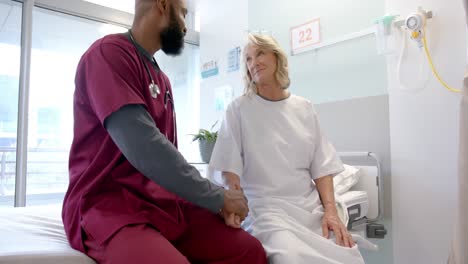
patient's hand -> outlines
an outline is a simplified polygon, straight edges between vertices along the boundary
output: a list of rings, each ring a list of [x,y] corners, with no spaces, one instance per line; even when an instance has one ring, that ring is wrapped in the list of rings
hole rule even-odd
[[[235,174],[231,172],[223,172],[222,175],[223,175],[224,183],[227,186],[228,190],[231,190],[239,192],[239,191],[244,195],[243,191],[240,185],[240,177]],[[241,224],[241,222],[247,217],[240,214],[237,212],[233,212],[229,213],[222,211],[221,216],[224,218],[226,225],[236,228],[240,228]]]
[[[241,221],[239,216],[233,213],[229,214],[225,213],[226,214],[221,213],[221,216],[224,218],[225,224],[231,227],[236,228],[240,228],[241,226]]]
[[[240,181],[240,177],[237,175],[231,172],[223,172],[222,174],[224,182],[224,184],[229,188],[227,189],[237,190],[241,190]]]
[[[336,239],[336,243],[341,246],[350,247],[354,247],[355,244],[352,238],[345,225],[341,221],[337,214],[336,210],[325,210],[325,212],[322,220],[322,224],[323,236],[328,239],[329,237],[329,231],[333,231],[335,235]]]
[[[231,183],[227,185],[228,187],[228,189],[233,190],[242,190],[240,184],[241,183],[235,182],[233,183]]]

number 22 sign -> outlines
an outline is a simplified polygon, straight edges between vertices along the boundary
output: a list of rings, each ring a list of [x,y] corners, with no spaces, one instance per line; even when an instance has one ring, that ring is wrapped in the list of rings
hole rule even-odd
[[[311,45],[313,45],[321,42],[320,35],[320,19],[315,19],[308,22],[291,28],[291,47],[293,52]]]

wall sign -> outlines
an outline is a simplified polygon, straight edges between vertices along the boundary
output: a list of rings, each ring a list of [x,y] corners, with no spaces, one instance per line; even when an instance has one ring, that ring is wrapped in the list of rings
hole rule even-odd
[[[201,74],[203,79],[209,78],[209,77],[213,76],[218,75],[219,71],[219,69],[218,64],[216,60],[210,60],[210,61],[203,63],[201,67]]]
[[[306,23],[290,28],[290,39],[292,52],[295,53],[299,50],[306,47],[317,44],[321,42],[320,25],[320,19],[315,19]]]
[[[227,72],[231,72],[239,70],[240,66],[240,59],[241,49],[240,47],[236,47],[236,48],[231,49],[228,54],[228,61]]]

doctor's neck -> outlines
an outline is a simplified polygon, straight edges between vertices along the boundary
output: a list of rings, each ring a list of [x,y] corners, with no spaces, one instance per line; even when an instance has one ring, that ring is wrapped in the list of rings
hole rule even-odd
[[[265,83],[265,82],[255,84],[257,89],[257,94],[266,99],[273,101],[277,101],[285,99],[289,97],[289,92],[287,89],[283,89],[278,82],[274,82]]]
[[[160,28],[161,20],[160,16],[156,16],[151,10],[154,6],[154,2],[151,0],[135,0],[135,15],[133,18],[133,22],[131,32],[136,42],[146,50],[149,54],[154,55],[161,47]]]
[[[150,0],[135,0],[135,13],[131,30],[132,35],[136,42],[146,50],[149,54],[154,55],[161,47],[160,29],[159,26],[161,22],[159,17],[155,16],[151,11],[154,4],[154,2]]]
[[[159,32],[155,32],[154,28],[150,25],[143,23],[143,21],[135,21],[131,28],[131,32],[136,42],[146,50],[149,54],[154,55],[161,47],[161,41],[160,37]]]

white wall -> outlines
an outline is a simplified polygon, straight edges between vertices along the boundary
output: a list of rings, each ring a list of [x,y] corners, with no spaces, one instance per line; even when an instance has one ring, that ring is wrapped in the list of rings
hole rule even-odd
[[[215,111],[215,101],[216,89],[227,84],[234,90],[234,97],[241,95],[243,91],[242,70],[226,73],[228,51],[239,45],[242,49],[248,27],[248,0],[204,0],[199,2],[200,26],[200,62],[203,63],[213,59],[218,60],[219,66],[219,75],[201,80],[200,108],[201,118],[201,128],[210,128],[213,123],[218,119],[221,123],[224,111]]]
[[[457,200],[458,123],[460,95],[448,92],[431,76],[426,89],[419,93],[409,94],[401,91],[396,80],[396,58],[388,58],[390,118],[392,188],[394,259],[394,263],[446,263],[452,233]],[[440,73],[449,84],[461,88],[465,63],[466,41],[464,17],[462,2],[458,0],[386,0],[386,12],[392,14],[407,15],[421,6],[434,12],[434,18],[429,21],[429,46],[435,63]],[[410,49],[411,56],[405,63],[414,67],[405,67],[405,78],[418,72],[418,58],[414,55],[417,50]]]
[[[263,29],[271,32],[273,36],[288,55],[288,65],[291,82],[290,91],[311,100],[314,104],[326,103],[387,94],[386,62],[384,56],[380,56],[377,51],[375,37],[369,36],[344,42],[315,51],[302,53],[292,56],[290,40],[291,34],[290,29],[316,18],[320,19],[320,30],[321,40],[325,41],[371,27],[376,19],[385,13],[385,0],[331,0],[327,1],[293,0],[289,1],[279,0],[256,0],[249,2],[249,28],[253,30]]]

